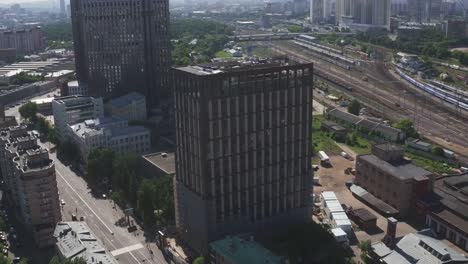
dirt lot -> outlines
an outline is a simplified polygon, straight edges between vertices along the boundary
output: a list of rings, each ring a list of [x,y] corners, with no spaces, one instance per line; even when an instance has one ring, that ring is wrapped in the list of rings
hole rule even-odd
[[[323,191],[334,191],[339,201],[349,207],[358,208],[365,208],[377,216],[377,223],[378,229],[369,233],[365,231],[355,230],[356,237],[358,241],[367,240],[374,242],[382,240],[385,235],[385,233],[387,226],[387,219],[379,214],[371,208],[356,199],[345,185],[346,181],[353,180],[353,175],[345,175],[344,170],[349,167],[355,167],[354,162],[346,159],[340,156],[330,156],[330,160],[332,165],[331,167],[326,167],[320,166],[319,170],[315,173],[320,179],[320,186],[314,186],[314,193],[319,194]],[[397,228],[397,237],[403,236],[409,233],[416,232],[416,230],[405,222],[399,222]],[[352,244],[352,248],[356,256],[359,256],[359,250],[356,242]]]

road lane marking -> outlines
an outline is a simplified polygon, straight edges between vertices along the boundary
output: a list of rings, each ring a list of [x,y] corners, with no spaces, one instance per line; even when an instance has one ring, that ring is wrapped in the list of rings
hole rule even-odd
[[[96,217],[106,228],[112,235],[113,233],[113,232],[104,222],[96,213],[86,202],[71,185],[57,169],[56,171],[57,173],[64,181],[69,187],[77,196],[81,201],[84,205],[85,204],[88,208]]]
[[[58,170],[56,169],[57,174],[62,178],[62,179],[76,195],[97,218],[111,233],[112,235],[113,233],[112,231],[103,221],[88,204],[84,200],[78,193]],[[131,251],[129,253],[134,260],[139,264],[140,262]]]
[[[116,256],[133,251],[143,248],[143,245],[141,243],[137,243],[139,244],[136,244],[122,248],[111,251],[111,254],[114,256]]]

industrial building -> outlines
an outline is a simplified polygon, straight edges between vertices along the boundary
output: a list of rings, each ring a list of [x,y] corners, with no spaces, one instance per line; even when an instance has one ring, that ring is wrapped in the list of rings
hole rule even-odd
[[[426,220],[426,225],[432,229],[435,233],[441,237],[445,238],[458,246],[463,250],[468,251],[468,205],[464,202],[468,200],[467,190],[468,188],[468,173],[463,174],[443,177],[435,181],[434,194],[435,194],[431,203],[432,205],[427,213]]]
[[[312,93],[313,64],[284,65],[284,61],[273,60],[254,64],[233,62],[174,68],[174,78],[177,146],[176,153],[175,206],[177,227],[183,239],[197,251],[207,252],[209,242],[231,234],[251,232],[263,235],[271,234],[275,229],[310,219],[311,212],[312,172],[310,161],[311,157]]]
[[[356,172],[355,183],[365,189],[369,192],[398,210],[400,216],[407,216],[415,206],[417,201],[429,193],[432,189],[434,179],[433,174],[413,164],[404,158],[404,149],[395,145],[385,143],[372,146],[372,154],[366,155],[358,155],[356,159]]]
[[[119,1],[107,0],[77,0],[71,2],[71,11],[77,79],[88,84],[89,95],[102,97],[106,100],[113,97],[122,95],[135,91],[145,95],[149,107],[155,107],[159,101],[170,98],[171,92],[168,81],[171,62],[168,30],[169,16],[169,0],[123,0]]]
[[[71,124],[72,125],[79,122],[84,122],[85,120],[104,117],[104,110],[102,98],[96,98],[84,96],[69,96],[57,98],[52,101],[52,107],[57,137],[60,142],[62,142],[66,139],[68,130],[67,126]]]

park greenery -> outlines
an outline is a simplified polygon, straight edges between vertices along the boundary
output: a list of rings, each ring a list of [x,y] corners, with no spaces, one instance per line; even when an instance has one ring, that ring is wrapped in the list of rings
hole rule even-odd
[[[197,54],[199,59],[197,62],[203,62],[207,61],[215,55],[218,51],[222,50],[224,46],[228,41],[228,36],[232,35],[233,28],[213,21],[201,19],[178,19],[171,22],[170,29],[170,34],[172,45],[172,59],[174,64],[179,65],[187,65],[194,62],[194,56],[191,57],[190,54]]]
[[[418,34],[400,34],[395,41],[391,40],[386,33],[380,32],[358,32],[356,35],[356,39],[361,42],[386,47],[397,51],[401,51],[443,59],[447,59],[452,58],[457,59],[460,64],[468,65],[468,54],[460,51],[450,51],[450,48],[468,44],[468,39],[461,38],[457,39],[447,38],[441,31],[434,28],[423,28]]]
[[[40,81],[44,81],[44,76],[40,76],[30,75],[25,72],[21,72],[17,74],[12,76],[10,79],[10,84],[15,85],[20,85],[32,83]]]
[[[355,99],[351,101],[348,106],[348,112],[355,115],[359,115],[360,109],[361,111],[361,106],[359,102]]]
[[[143,173],[140,168],[137,156],[133,154],[116,155],[112,150],[104,148],[96,148],[89,154],[87,162],[87,171],[85,178],[90,186],[105,186],[112,190],[111,197],[116,203],[123,207],[133,207],[137,216],[141,218],[145,226],[150,227],[156,224],[160,226],[168,224],[173,221],[174,213],[172,177],[166,176],[148,179],[141,176]]]
[[[72,27],[71,22],[61,22],[45,24],[42,28],[48,41],[71,41],[73,40]]]
[[[85,259],[80,257],[81,258],[65,259],[61,259],[57,256],[55,256],[50,260],[49,264],[85,264],[87,263]]]
[[[24,104],[19,108],[19,112],[22,118],[26,119],[32,122],[34,122],[37,118],[36,113],[37,115],[38,107],[37,109],[37,104],[33,102],[28,102]]]
[[[401,119],[401,120],[393,124],[394,127],[403,131],[406,135],[406,137],[411,138],[419,138],[419,134],[415,128],[413,123],[411,120],[407,119]]]
[[[36,103],[32,102],[28,102],[19,107],[19,112],[22,118],[26,119],[31,122],[41,135],[41,138],[46,139],[53,143],[57,143],[57,140],[55,128],[43,117],[37,115],[38,108]]]

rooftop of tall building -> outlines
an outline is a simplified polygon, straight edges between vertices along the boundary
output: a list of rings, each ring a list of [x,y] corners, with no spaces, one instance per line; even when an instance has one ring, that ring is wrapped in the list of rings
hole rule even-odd
[[[223,62],[216,62],[212,63],[202,64],[191,66],[187,66],[175,68],[176,70],[183,71],[197,75],[211,75],[231,72],[235,72],[256,69],[265,69],[274,67],[278,67],[296,65],[294,61],[290,61],[287,57],[273,57],[275,58],[270,58],[250,60],[246,60]]]

